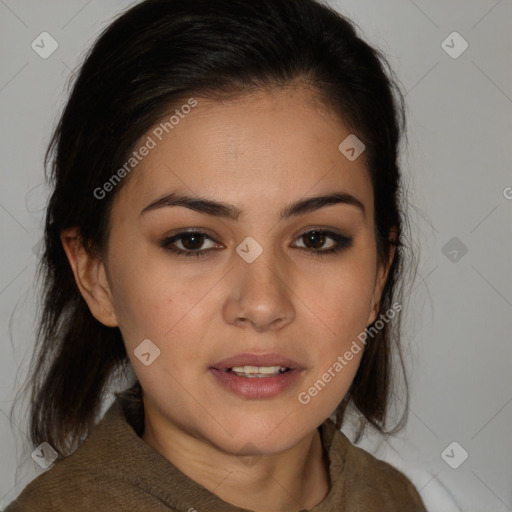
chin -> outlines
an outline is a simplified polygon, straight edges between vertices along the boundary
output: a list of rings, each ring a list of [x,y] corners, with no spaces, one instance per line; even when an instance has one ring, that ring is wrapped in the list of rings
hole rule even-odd
[[[231,419],[226,428],[229,434],[222,430],[222,437],[227,445],[220,446],[223,450],[241,455],[269,454],[281,452],[293,446],[315,429],[314,423],[309,429],[304,423],[300,421],[301,429],[297,428],[298,424],[297,420],[289,421],[293,415],[287,418],[286,414],[277,417],[273,414],[263,415],[247,415],[236,415]]]

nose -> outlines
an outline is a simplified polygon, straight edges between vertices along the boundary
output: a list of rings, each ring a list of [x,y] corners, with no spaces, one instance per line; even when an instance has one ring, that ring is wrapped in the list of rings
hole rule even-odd
[[[230,292],[224,307],[224,315],[227,322],[238,327],[250,326],[257,332],[281,329],[294,320],[296,314],[292,299],[293,295],[291,279],[286,270],[284,260],[279,266],[277,256],[270,250],[265,250],[253,261],[249,263],[235,254],[235,267],[230,274],[231,285]]]

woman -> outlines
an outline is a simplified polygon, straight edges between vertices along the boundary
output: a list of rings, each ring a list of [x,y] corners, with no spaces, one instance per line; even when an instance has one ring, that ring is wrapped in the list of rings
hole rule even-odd
[[[404,125],[402,98],[381,55],[358,37],[350,21],[314,0],[146,0],[128,10],[105,30],[84,62],[46,156],[52,163],[53,190],[46,214],[44,266],[44,302],[33,369],[31,429],[35,460],[51,468],[28,485],[7,511],[43,510],[310,511],[425,511],[421,498],[404,474],[353,445],[339,430],[349,405],[360,415],[362,428],[369,423],[384,433],[392,387],[391,347],[399,348],[400,287],[403,283],[405,246],[398,148]],[[105,397],[133,370],[133,381],[100,419]]]

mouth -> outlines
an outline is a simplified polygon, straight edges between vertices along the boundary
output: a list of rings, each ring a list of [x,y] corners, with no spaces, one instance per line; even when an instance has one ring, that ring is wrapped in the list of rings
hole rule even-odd
[[[275,353],[265,354],[243,353],[220,361],[211,366],[210,369],[217,370],[248,378],[266,378],[273,377],[294,370],[303,370],[300,364],[284,356]]]
[[[265,399],[275,397],[291,387],[296,385],[304,372],[305,368],[295,361],[278,354],[264,354],[244,353],[222,360],[209,367],[210,373],[218,384],[225,390],[247,399]]]
[[[265,378],[274,377],[280,374],[287,372],[291,370],[291,368],[282,366],[238,366],[224,370],[227,373],[231,373],[240,377],[253,378]]]

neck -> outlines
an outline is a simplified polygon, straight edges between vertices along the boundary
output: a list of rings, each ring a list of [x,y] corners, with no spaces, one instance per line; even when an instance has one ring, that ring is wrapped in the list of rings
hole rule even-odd
[[[328,458],[324,452],[319,431],[317,429],[288,450],[277,454],[263,455],[251,464],[248,459],[222,451],[211,444],[182,430],[176,425],[164,422],[152,411],[145,408],[146,423],[142,439],[149,445],[166,458],[184,474],[216,495],[225,502],[257,512],[293,512],[312,508],[323,500],[328,493],[330,485],[329,481]]]

